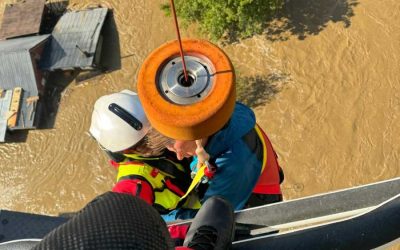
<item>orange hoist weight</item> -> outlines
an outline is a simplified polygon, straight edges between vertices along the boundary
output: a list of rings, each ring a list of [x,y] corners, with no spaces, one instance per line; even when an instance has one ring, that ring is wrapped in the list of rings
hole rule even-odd
[[[219,47],[205,40],[183,39],[182,44],[185,51],[185,61],[189,80],[185,80],[182,60],[180,56],[180,47],[178,41],[169,42],[156,49],[146,58],[139,72],[137,85],[139,97],[150,122],[154,128],[165,135],[174,139],[187,140],[193,140],[207,137],[219,130],[227,123],[233,111],[235,103],[235,76],[232,64],[228,57]]]

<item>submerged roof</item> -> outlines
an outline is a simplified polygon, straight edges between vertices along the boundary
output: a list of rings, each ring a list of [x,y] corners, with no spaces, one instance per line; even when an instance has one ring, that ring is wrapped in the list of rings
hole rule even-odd
[[[35,70],[32,62],[34,59],[31,55],[30,51],[42,43],[46,41],[49,35],[43,35],[41,36],[37,36],[18,38],[2,41],[0,41],[0,89],[11,91],[17,87],[21,87],[23,90],[21,96],[21,104],[20,109],[17,115],[17,123],[15,127],[9,129],[22,129],[35,128],[36,102],[28,103],[28,97],[37,97],[38,93],[37,82],[35,74]],[[4,141],[5,127],[4,126],[7,121],[4,116],[8,110],[3,110],[0,119],[3,123],[2,129],[0,128],[1,139]]]
[[[0,31],[0,39],[3,39],[39,33],[40,29],[45,6],[45,0],[26,0],[24,1],[15,3],[15,4],[7,4],[4,12],[2,25]]]
[[[72,68],[84,68],[92,66],[101,30],[105,20],[108,10],[107,8],[98,8],[92,9],[69,12],[62,16],[56,25],[52,33],[51,41],[46,49],[45,54],[41,63],[41,67],[44,69],[50,70]]]
[[[24,90],[29,92],[32,97],[38,94],[34,69],[32,63],[32,59],[30,54],[30,50],[47,39],[50,35],[44,35],[40,36],[26,37],[0,41],[0,89],[12,89],[16,87],[22,87]]]
[[[12,39],[0,41],[0,53],[20,52],[22,51],[29,50],[37,45],[43,41],[48,37],[51,35],[42,35],[40,36],[34,36],[19,38]]]

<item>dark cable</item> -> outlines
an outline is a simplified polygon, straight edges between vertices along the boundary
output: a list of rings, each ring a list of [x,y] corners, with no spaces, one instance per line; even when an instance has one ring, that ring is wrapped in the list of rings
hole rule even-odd
[[[171,9],[173,14],[175,25],[177,36],[179,44],[180,49],[180,53],[183,65],[184,74],[185,80],[185,82],[188,82],[188,76],[187,72],[186,67],[182,45],[180,34],[179,27],[177,19],[175,7],[174,2],[174,0],[170,0]]]

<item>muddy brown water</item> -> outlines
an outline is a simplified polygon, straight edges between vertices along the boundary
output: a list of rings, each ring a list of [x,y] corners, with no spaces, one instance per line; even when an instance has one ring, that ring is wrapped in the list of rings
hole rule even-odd
[[[285,199],[291,199],[383,180],[400,176],[400,111],[400,2],[396,0],[375,1],[371,0],[350,1],[344,0],[325,0],[313,5],[304,1],[291,1],[284,16],[267,33],[222,47],[231,58],[239,77],[240,85],[239,97],[255,110],[259,124],[265,129],[276,149],[286,177],[283,187]],[[99,4],[112,8],[119,42],[109,45],[120,50],[121,64],[111,72],[83,81],[70,83],[63,91],[52,129],[30,131],[25,141],[0,145],[0,208],[34,213],[53,214],[78,210],[95,196],[111,189],[116,173],[107,163],[107,158],[92,139],[87,135],[93,104],[98,97],[127,88],[134,89],[139,68],[144,59],[152,50],[175,37],[172,19],[163,15],[159,8],[160,1],[131,0],[87,1],[71,0],[68,7],[78,9]],[[192,29],[183,32],[183,36],[200,37]],[[4,9],[5,3],[12,2],[2,0],[0,4],[0,14]],[[52,84],[57,84],[58,79],[54,78]]]

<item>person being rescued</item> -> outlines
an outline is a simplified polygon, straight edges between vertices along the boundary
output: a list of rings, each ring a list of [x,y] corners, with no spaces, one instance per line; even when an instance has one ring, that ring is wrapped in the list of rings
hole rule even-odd
[[[271,143],[265,133],[256,122],[255,116],[253,112],[249,107],[237,102],[229,121],[220,130],[208,137],[189,141],[175,140],[171,143],[166,145],[169,150],[176,153],[177,158],[180,160],[193,157],[191,168],[195,173],[203,164],[207,166],[204,171],[204,173],[208,180],[208,186],[201,201],[202,203],[209,198],[216,195],[222,196],[230,202],[236,211],[245,208],[267,204],[282,201],[282,195],[280,186],[284,177],[283,172],[278,163],[276,154]],[[168,220],[193,218],[195,211],[182,208],[174,211],[169,214],[170,218]]]
[[[100,97],[95,103],[89,132],[111,159],[111,164],[118,170],[117,181],[112,191],[120,193],[126,193],[139,197],[158,210],[161,215],[166,214],[178,208],[199,209],[201,205],[195,192],[182,199],[191,182],[189,165],[187,160],[178,161],[174,154],[165,149],[165,145],[170,139],[162,136],[152,128],[146,116],[136,93],[128,90]]]

